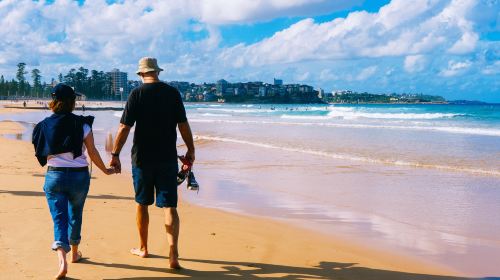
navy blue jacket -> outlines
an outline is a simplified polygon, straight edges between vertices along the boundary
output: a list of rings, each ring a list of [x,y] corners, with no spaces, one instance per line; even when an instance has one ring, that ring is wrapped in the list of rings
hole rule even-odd
[[[35,150],[35,155],[42,166],[46,165],[48,155],[53,155],[63,153],[72,152],[74,159],[82,155],[83,137],[83,125],[87,123],[91,128],[95,117],[91,116],[78,116],[70,113],[68,114],[54,114],[40,122],[36,125],[33,131],[32,140]]]

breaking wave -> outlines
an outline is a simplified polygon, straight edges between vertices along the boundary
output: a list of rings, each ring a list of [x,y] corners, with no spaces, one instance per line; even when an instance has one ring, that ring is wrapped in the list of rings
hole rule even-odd
[[[204,119],[190,119],[191,122],[206,123],[222,123],[245,124],[277,125],[298,126],[315,126],[339,128],[375,129],[387,129],[402,130],[425,131],[444,132],[448,133],[472,135],[493,136],[500,137],[500,129],[488,128],[455,127],[453,126],[422,126],[388,125],[353,124],[326,123],[324,122],[290,122],[284,121],[280,122],[274,121],[264,121],[242,120],[226,120]]]

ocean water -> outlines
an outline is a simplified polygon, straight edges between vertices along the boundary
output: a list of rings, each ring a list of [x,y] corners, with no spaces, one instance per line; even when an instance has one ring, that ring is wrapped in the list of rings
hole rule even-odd
[[[398,252],[450,267],[468,275],[483,276],[500,276],[498,261],[500,257],[500,219],[496,218],[500,210],[500,105],[311,105],[207,104],[194,104],[186,103],[186,107],[190,123],[198,141],[195,173],[201,185],[200,193],[190,192],[182,188],[181,195],[190,202],[240,213],[278,219],[321,232],[354,240],[360,243]],[[98,148],[103,151],[107,134],[116,132],[121,112],[86,112],[96,116],[94,131]],[[51,113],[38,111],[22,114],[0,115],[0,120],[8,119],[25,122],[28,132],[14,137],[29,140],[29,127]],[[124,167],[128,166],[131,138],[124,149]]]
[[[500,105],[460,106],[456,105],[358,105],[354,106],[264,105],[220,105],[192,106],[188,105],[191,123],[199,124],[206,137],[215,137],[219,141],[246,142],[255,146],[278,146],[282,149],[311,154],[320,154],[327,157],[363,162],[409,166],[484,174],[500,175],[500,167],[498,159],[500,151]]]

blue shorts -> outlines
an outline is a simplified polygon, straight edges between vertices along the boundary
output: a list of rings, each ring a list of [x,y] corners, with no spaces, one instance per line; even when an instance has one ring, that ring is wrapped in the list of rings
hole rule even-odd
[[[152,205],[155,201],[154,197],[156,192],[156,206],[161,208],[166,207],[177,207],[178,198],[177,189],[177,180],[178,166],[176,162],[175,164],[163,164],[147,166],[132,166],[132,172],[135,195],[135,201],[142,205]]]

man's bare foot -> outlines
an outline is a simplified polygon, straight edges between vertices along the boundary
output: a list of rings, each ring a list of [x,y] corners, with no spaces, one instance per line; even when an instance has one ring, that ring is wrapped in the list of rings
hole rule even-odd
[[[66,277],[67,271],[67,263],[64,259],[64,261],[61,260],[59,265],[60,265],[59,271],[55,278],[56,279],[64,279]]]
[[[72,252],[72,258],[71,262],[74,263],[75,263],[79,262],[82,258],[82,253],[79,251],[75,251],[77,252]]]
[[[175,270],[181,269],[182,269],[182,268],[179,263],[178,260],[169,260],[171,270],[172,269],[177,269]]]
[[[147,250],[142,250],[138,248],[132,248],[130,251],[131,254],[138,256],[142,258],[144,258],[148,257],[148,253]]]
[[[178,261],[178,253],[174,251],[171,251],[169,255],[169,260],[170,268],[173,269],[182,269]]]

